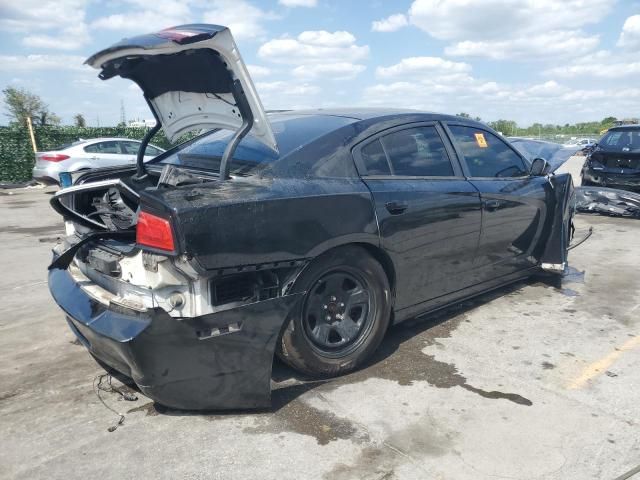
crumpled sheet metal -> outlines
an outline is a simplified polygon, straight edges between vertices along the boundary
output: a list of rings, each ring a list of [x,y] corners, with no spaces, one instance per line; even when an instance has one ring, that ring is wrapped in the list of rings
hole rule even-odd
[[[631,217],[640,219],[640,194],[623,190],[609,188],[581,186],[575,188],[576,196],[576,211],[583,213],[593,213],[612,216]]]

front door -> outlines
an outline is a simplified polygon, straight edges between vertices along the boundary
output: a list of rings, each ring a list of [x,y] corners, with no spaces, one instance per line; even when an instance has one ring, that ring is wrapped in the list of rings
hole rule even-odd
[[[459,155],[463,160],[463,167],[469,180],[479,190],[482,203],[482,232],[475,264],[482,279],[491,279],[533,266],[539,253],[535,251],[541,240],[541,235],[547,216],[546,206],[551,187],[547,178],[543,176],[529,176],[528,165],[516,151],[502,139],[490,132],[474,126],[448,124],[448,129]]]
[[[360,172],[374,199],[383,247],[393,260],[396,272],[396,310],[408,307],[463,288],[474,282],[467,273],[472,269],[481,227],[480,199],[477,190],[463,176],[453,151],[443,139],[443,132],[438,125],[433,123],[399,127],[367,140],[354,151]]]

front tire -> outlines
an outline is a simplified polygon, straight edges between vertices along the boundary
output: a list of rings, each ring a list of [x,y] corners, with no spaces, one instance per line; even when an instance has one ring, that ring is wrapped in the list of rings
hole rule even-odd
[[[306,291],[301,308],[287,326],[279,343],[278,354],[287,364],[307,375],[318,377],[332,377],[350,372],[367,360],[380,344],[389,324],[391,308],[391,298],[389,282],[383,267],[362,248],[354,246],[341,248],[328,252],[315,260],[299,277],[294,287],[295,291]]]

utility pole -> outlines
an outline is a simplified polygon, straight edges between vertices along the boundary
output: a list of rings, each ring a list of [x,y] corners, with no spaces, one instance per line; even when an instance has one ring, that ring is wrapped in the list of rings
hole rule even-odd
[[[35,154],[37,152],[37,148],[33,129],[32,124],[31,117],[27,116],[26,121],[31,141],[33,150]]]
[[[121,98],[120,115],[120,122],[122,125],[126,125],[126,117],[124,103],[122,99]]]

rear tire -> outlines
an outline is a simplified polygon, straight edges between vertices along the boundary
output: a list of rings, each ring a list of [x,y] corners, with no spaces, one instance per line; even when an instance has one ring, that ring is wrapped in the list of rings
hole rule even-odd
[[[352,246],[340,248],[326,253],[318,258],[300,275],[294,287],[295,291],[306,291],[301,307],[286,327],[279,343],[277,353],[281,359],[295,369],[313,377],[331,377],[347,373],[355,369],[369,358],[382,341],[390,321],[391,301],[389,281],[382,266],[361,247]]]

